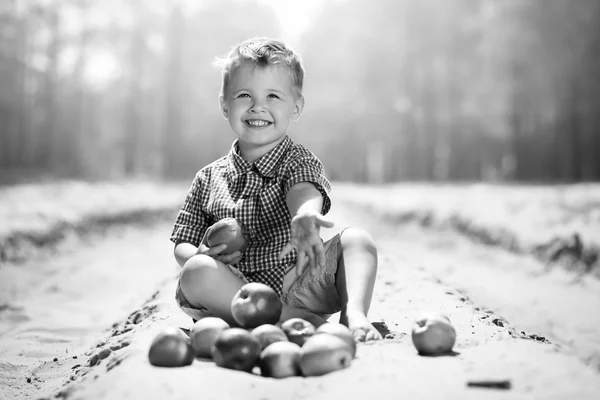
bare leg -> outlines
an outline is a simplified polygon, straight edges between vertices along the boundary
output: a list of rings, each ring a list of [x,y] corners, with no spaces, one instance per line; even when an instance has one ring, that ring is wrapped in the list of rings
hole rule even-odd
[[[356,341],[382,340],[382,336],[366,318],[370,307],[377,270],[377,251],[371,236],[364,230],[353,228],[348,228],[341,234],[342,256],[339,261],[336,279],[336,286],[342,302],[342,308],[340,316],[340,323],[346,325],[353,333]]]
[[[245,282],[233,274],[226,265],[206,255],[197,255],[190,258],[185,264],[180,279],[181,290],[190,304],[208,309],[212,314],[225,320],[232,326],[238,325],[233,318],[231,312],[231,302],[235,294],[245,283]]]

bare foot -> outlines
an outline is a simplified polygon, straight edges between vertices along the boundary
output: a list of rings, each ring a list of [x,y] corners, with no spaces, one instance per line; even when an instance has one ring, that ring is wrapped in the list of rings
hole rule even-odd
[[[342,313],[339,322],[349,328],[353,334],[355,341],[360,342],[364,342],[378,340],[382,340],[383,338],[379,332],[369,321],[365,314],[359,313]]]

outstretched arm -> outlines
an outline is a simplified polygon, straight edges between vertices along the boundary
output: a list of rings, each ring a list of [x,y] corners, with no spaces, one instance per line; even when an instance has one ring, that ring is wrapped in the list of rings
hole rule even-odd
[[[303,268],[306,264],[306,258],[308,258],[310,267],[316,267],[316,265],[324,265],[325,261],[325,256],[324,247],[319,232],[321,227],[333,227],[333,222],[324,217],[321,213],[323,202],[323,198],[321,194],[311,182],[300,182],[291,187],[287,194],[286,200],[289,211],[292,217],[291,226],[291,238],[289,243],[285,245],[278,257],[283,258],[295,248],[297,252],[297,268]]]

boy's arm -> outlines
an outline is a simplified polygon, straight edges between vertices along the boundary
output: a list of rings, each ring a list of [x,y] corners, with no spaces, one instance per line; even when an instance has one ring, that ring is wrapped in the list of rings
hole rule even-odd
[[[219,261],[225,264],[236,265],[241,259],[241,252],[237,251],[233,253],[224,255],[219,255],[228,248],[226,244],[222,244],[211,248],[209,248],[202,243],[197,247],[194,244],[186,242],[180,242],[175,245],[174,251],[174,255],[177,262],[181,267],[192,257],[198,254],[204,254],[214,258]]]
[[[203,169],[196,174],[189,190],[184,203],[178,214],[175,222],[175,226],[171,235],[171,240],[175,243],[174,250],[174,256],[178,264],[182,267],[193,256],[199,254],[204,254],[212,257],[224,263],[233,265],[238,263],[241,259],[241,252],[236,252],[225,255],[219,255],[226,249],[227,245],[222,245],[212,248],[208,248],[204,235],[208,232],[210,218],[203,211],[203,203],[207,197],[210,185],[208,183],[210,178],[207,169]],[[196,245],[199,241],[200,245]]]
[[[323,198],[321,194],[311,182],[301,182],[292,186],[289,190],[286,197],[286,202],[291,215],[293,217],[299,213],[297,212],[304,210],[314,212],[320,215],[323,203]]]
[[[290,241],[282,250],[279,257],[282,258],[289,254],[293,249],[297,249],[297,268],[304,268],[306,259],[308,257],[310,266],[324,265],[325,259],[324,246],[319,234],[320,227],[332,227],[334,223],[321,215],[323,203],[323,196],[311,182],[301,182],[292,186],[287,193],[286,200],[289,212],[292,217],[291,228],[291,237]]]
[[[186,262],[192,257],[199,254],[204,254],[214,258],[222,263],[234,265],[238,263],[241,259],[242,254],[240,251],[236,251],[230,254],[223,255],[219,255],[227,249],[227,245],[223,244],[209,248],[206,243],[206,238],[204,237],[198,247],[193,244],[185,241],[177,242],[174,249],[174,256],[180,266],[183,267]]]

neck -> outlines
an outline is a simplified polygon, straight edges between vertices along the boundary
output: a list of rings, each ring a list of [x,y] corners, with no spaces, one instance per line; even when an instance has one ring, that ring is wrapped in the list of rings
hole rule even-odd
[[[262,146],[256,146],[245,144],[238,142],[239,147],[240,155],[243,159],[250,163],[252,163],[259,159],[273,149],[279,145],[285,138],[285,137],[278,141]]]

